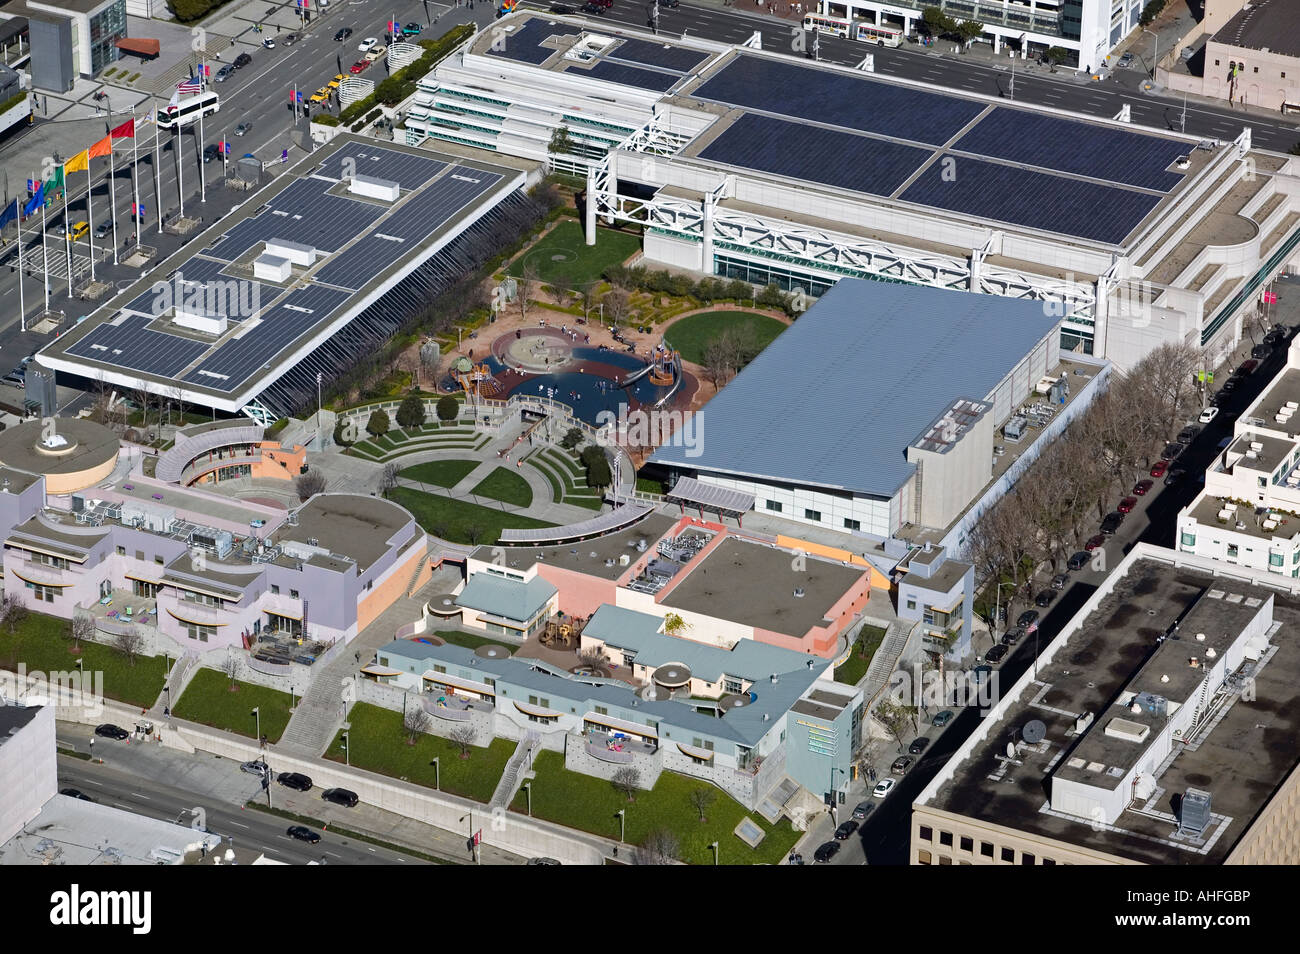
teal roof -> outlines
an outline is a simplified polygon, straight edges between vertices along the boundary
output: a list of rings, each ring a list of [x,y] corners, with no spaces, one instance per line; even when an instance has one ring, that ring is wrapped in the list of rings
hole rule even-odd
[[[472,576],[456,600],[456,605],[492,615],[518,621],[527,621],[535,617],[549,599],[557,593],[557,587],[538,576],[527,582],[505,579],[481,572]]]

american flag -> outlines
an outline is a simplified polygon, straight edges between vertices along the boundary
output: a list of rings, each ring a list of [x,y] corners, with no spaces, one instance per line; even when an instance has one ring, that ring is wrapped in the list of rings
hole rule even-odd
[[[177,93],[187,94],[198,93],[202,91],[202,82],[196,77],[192,77],[178,84],[177,89]]]

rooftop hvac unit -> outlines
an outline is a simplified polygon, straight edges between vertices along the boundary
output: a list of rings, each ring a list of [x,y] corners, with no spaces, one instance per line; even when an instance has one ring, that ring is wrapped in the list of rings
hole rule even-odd
[[[1208,826],[1211,820],[1211,794],[1207,791],[1195,789],[1188,789],[1182,799],[1179,814],[1179,833],[1202,834]]]
[[[620,554],[618,561],[619,566],[623,567],[628,566],[630,562],[630,558],[628,554]]]
[[[796,598],[802,598],[805,596],[805,592],[804,588],[800,587],[796,587],[793,591],[793,596]]]

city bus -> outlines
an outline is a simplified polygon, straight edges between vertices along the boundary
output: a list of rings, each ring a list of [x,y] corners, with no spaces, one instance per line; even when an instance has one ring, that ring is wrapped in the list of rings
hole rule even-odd
[[[858,22],[817,14],[809,14],[804,18],[803,27],[805,31],[817,30],[819,32],[846,38],[852,36],[855,40],[893,48],[900,46],[903,34],[899,29],[862,22]]]
[[[894,28],[861,22],[856,25],[855,39],[862,42],[874,43],[880,46],[895,48],[901,45],[902,39],[902,31]]]
[[[205,91],[182,99],[176,108],[164,107],[157,112],[157,121],[160,128],[169,130],[195,122],[201,117],[217,113],[220,107],[218,93],[210,91]]]
[[[849,37],[852,25],[850,21],[818,14],[809,14],[804,17],[803,27],[805,31],[817,30],[818,32],[825,33],[841,37]]]

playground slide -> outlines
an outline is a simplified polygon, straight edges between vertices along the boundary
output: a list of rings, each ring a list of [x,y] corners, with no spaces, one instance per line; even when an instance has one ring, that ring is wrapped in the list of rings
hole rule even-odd
[[[647,364],[640,370],[621,381],[619,387],[625,387],[634,383],[651,372],[654,367],[654,362]]]
[[[682,384],[684,378],[681,362],[680,355],[678,355],[674,363],[675,381],[669,391],[654,405],[654,409],[659,409],[673,397]]]

